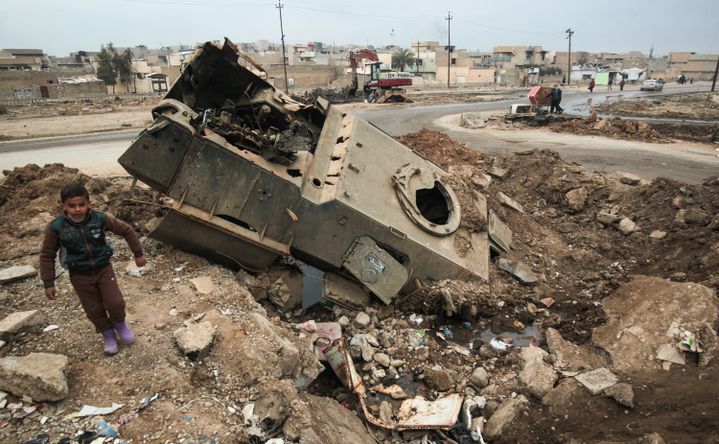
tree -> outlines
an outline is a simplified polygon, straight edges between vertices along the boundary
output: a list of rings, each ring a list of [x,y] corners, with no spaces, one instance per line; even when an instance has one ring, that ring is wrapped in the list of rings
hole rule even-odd
[[[132,54],[129,48],[128,48],[122,53],[115,51],[113,47],[112,61],[112,65],[115,72],[120,81],[126,85],[127,92],[130,93],[129,86],[130,81],[132,78]]]
[[[113,94],[115,94],[115,87],[117,75],[113,65],[113,57],[114,49],[111,42],[107,48],[103,45],[98,56],[97,76],[107,85],[112,85],[113,90]]]
[[[400,48],[395,51],[392,55],[392,59],[391,64],[392,68],[397,69],[401,71],[405,71],[405,66],[413,66],[415,58],[413,54],[410,50]]]
[[[577,62],[579,65],[586,65],[589,61],[589,53],[583,51],[578,53],[578,57]]]

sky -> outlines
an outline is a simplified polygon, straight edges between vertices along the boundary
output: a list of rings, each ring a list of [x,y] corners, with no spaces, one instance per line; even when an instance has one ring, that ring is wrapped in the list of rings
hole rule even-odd
[[[531,0],[449,0],[445,1],[413,0],[314,0],[308,1],[284,0],[282,12],[287,44],[317,41],[333,44],[352,43],[379,47],[391,44],[406,47],[416,40],[447,41],[447,15],[451,13],[451,43],[459,48],[486,51],[500,45],[541,45],[547,50],[565,51],[568,47],[565,30],[573,28],[572,51],[619,52],[639,50],[647,54],[653,45],[655,56],[674,51],[692,51],[700,53],[719,53],[719,0],[676,1],[664,0],[647,1]],[[236,42],[250,42],[262,39],[280,42],[279,11],[275,0],[0,0],[0,48],[41,48],[49,55],[64,56],[76,50],[99,51],[100,45],[110,42],[119,47],[145,45],[151,48],[183,44],[189,45],[227,37]]]

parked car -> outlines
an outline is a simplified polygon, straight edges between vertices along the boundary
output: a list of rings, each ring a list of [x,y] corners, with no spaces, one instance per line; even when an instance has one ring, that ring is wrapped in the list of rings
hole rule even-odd
[[[651,79],[652,80],[645,80],[640,88],[641,91],[662,91],[664,85],[663,81]]]

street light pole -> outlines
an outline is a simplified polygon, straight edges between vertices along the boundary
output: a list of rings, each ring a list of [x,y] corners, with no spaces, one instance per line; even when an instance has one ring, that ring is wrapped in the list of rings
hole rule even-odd
[[[285,46],[285,35],[283,30],[282,11],[283,6],[280,0],[278,0],[276,7],[279,11],[280,24],[281,28],[281,40],[282,44],[283,64],[285,84],[285,92],[289,94],[288,87],[287,62]]]
[[[570,85],[571,77],[571,39],[574,32],[571,28],[568,28],[565,32],[567,35],[568,40],[569,44],[568,49],[568,63],[567,82],[567,86],[569,86]]]
[[[447,81],[447,87],[450,88],[450,81],[451,59],[451,55],[452,51],[451,42],[451,23],[452,17],[450,12],[448,12],[448,16],[445,18],[448,23],[448,41],[447,48],[448,54]]]

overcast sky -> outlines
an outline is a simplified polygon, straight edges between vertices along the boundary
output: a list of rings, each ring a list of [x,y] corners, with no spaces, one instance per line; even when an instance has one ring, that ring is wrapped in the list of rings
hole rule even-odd
[[[719,52],[719,1],[622,0],[616,1],[566,0],[543,1],[525,0],[456,0],[440,1],[418,0],[312,0],[308,1],[286,0],[283,16],[287,44],[319,41],[338,44],[351,43],[379,46],[394,44],[407,47],[415,40],[447,40],[447,11],[455,18],[451,22],[452,43],[460,48],[487,51],[498,45],[540,45],[549,50],[567,50],[565,31],[570,26],[574,31],[573,50],[620,52],[639,49],[647,55],[653,44],[656,55],[672,51]],[[280,36],[277,1],[249,0],[0,0],[0,48],[40,48],[50,55],[64,56],[75,50],[98,50],[102,43],[112,42],[118,47],[142,45],[150,47],[195,43],[227,37],[238,43],[264,39],[279,42]]]

